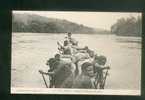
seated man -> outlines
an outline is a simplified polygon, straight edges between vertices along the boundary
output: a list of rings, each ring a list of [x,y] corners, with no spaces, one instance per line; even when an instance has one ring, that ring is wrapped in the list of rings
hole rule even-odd
[[[82,73],[76,77],[76,78],[73,83],[72,88],[77,88],[90,89],[94,89],[95,87],[91,80],[92,77],[94,77],[94,73],[93,66],[91,63],[87,62],[86,61],[83,65],[82,63],[81,70],[82,68]]]
[[[74,55],[78,53],[85,53],[86,52],[85,48],[78,47],[78,45],[71,45],[68,40],[65,40],[64,42],[64,46],[62,46],[63,52],[63,54],[68,55]]]
[[[64,45],[67,40],[68,43],[67,44],[71,46],[72,50],[71,52],[72,54],[76,54],[78,52],[84,52],[84,48],[82,48],[78,47],[78,40],[77,42],[74,38],[70,37],[72,36],[72,33],[68,33],[65,41],[64,40]]]
[[[58,41],[57,43],[59,52],[64,55],[72,55],[72,50],[71,43],[70,45],[68,40],[65,40],[62,46]]]
[[[63,54],[68,55],[72,55],[72,48],[68,41],[64,41],[63,52]]]
[[[77,46],[73,47],[75,46],[72,46],[73,50],[74,48],[76,52],[72,54],[74,55],[71,55],[75,57],[77,61],[80,60],[82,60],[92,58],[94,57],[94,51],[90,50],[86,45],[84,48],[81,48]]]
[[[94,55],[94,51],[88,48],[88,46],[85,46],[84,48],[91,58],[93,58],[95,54]]]
[[[91,63],[93,61],[94,57],[94,51],[93,51],[89,49],[87,48],[89,47],[85,48],[87,47],[84,48],[82,49],[86,51],[84,52],[79,52],[74,55],[76,68],[76,75],[77,75],[81,74],[82,70],[81,69],[82,64],[86,62],[90,62]]]
[[[74,45],[78,45],[78,41],[77,41],[73,38],[72,37],[72,33],[69,32],[67,35],[67,38],[70,44]]]
[[[69,40],[65,40],[63,45],[61,45],[58,41],[57,43],[59,47],[58,48],[59,52],[60,50],[63,55],[72,55],[72,48],[68,41]]]

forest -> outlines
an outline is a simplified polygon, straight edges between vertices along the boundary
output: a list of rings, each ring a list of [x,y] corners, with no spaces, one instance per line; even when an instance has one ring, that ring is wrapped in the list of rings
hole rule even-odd
[[[23,13],[25,14],[13,14],[12,17],[12,32],[23,32],[40,33],[63,33],[70,32],[75,33],[92,34],[114,34],[120,36],[141,36],[142,32],[142,20],[140,16],[139,16],[136,18],[132,16],[131,16],[127,18],[121,17],[123,18],[118,19],[110,28],[111,31],[89,27],[82,24],[80,24],[68,21],[69,20],[62,19],[50,18],[38,15],[31,14],[27,14]]]
[[[37,15],[23,14],[13,14],[12,21],[12,31],[15,32],[24,32],[41,33],[63,33],[67,32],[78,33],[95,33],[96,31],[92,28],[85,26],[81,24],[74,23],[63,19],[49,18]]]
[[[139,17],[136,18],[132,16],[127,18],[125,19],[126,18],[122,18],[118,19],[116,23],[111,26],[111,32],[114,34],[121,36],[141,36],[142,32],[142,22],[141,17],[137,16]]]

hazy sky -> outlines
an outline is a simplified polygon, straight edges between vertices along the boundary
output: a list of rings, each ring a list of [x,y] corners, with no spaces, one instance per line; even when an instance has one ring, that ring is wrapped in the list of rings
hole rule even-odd
[[[84,12],[80,12],[76,11],[78,12],[72,11],[74,12],[66,11],[15,11],[12,13],[22,13],[35,14],[48,17],[53,18],[66,19],[66,20],[80,24],[84,24],[83,25],[95,28],[101,28],[105,29],[110,30],[111,25],[113,25],[117,20],[118,19],[122,17],[126,18],[131,16],[138,17],[136,16],[141,16],[141,13],[137,13],[125,12],[127,13],[120,12],[122,13],[118,12],[86,12],[82,11]]]

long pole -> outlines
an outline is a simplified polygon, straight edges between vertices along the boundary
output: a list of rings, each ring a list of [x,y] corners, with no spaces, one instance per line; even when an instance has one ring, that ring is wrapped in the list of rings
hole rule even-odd
[[[44,76],[43,73],[39,73],[42,75],[46,88],[48,88],[48,86]]]
[[[103,84],[103,90],[106,82],[106,80],[108,73],[108,69],[107,69],[104,79]]]

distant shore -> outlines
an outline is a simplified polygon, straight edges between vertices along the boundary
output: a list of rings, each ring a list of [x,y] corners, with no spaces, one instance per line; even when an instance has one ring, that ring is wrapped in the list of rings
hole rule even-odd
[[[130,35],[120,35],[114,34],[110,32],[111,33],[71,33],[74,34],[84,34],[95,35],[99,34],[97,35],[113,35],[127,37],[141,37],[143,36]],[[55,32],[57,33],[51,32],[52,33],[48,32],[49,33],[45,32],[47,33],[42,32],[44,33],[40,32],[11,32],[14,33],[18,33],[19,34],[23,33],[30,34],[28,33],[41,34],[66,34],[68,32]]]

